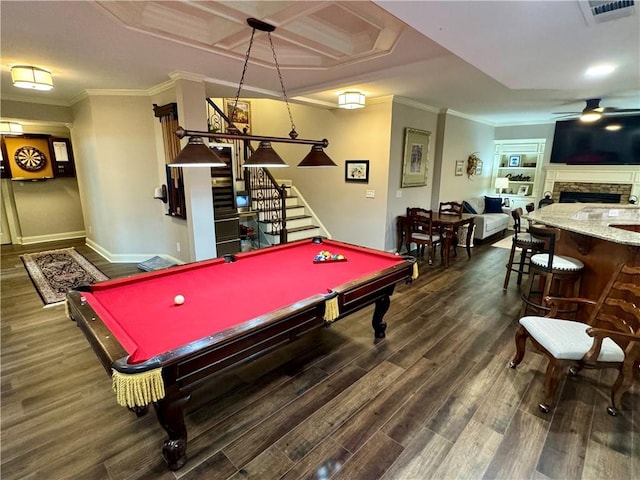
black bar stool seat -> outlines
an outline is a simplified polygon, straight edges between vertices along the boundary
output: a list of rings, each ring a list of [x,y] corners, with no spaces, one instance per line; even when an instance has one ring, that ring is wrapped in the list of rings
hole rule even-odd
[[[532,236],[544,241],[543,247],[530,258],[530,269],[528,286],[523,290],[522,295],[523,304],[520,316],[525,316],[531,310],[537,315],[544,315],[551,309],[544,303],[544,298],[549,295],[559,297],[578,297],[582,272],[584,268],[584,263],[574,257],[555,255],[555,242],[561,231],[556,228],[544,228],[532,225],[528,228]],[[557,311],[564,314],[575,313],[575,310],[565,310]]]

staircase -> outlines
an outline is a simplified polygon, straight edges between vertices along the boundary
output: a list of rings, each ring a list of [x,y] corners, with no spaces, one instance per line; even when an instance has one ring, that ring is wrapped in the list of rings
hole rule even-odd
[[[287,238],[289,242],[317,236],[328,236],[326,230],[319,225],[319,222],[304,200],[293,186],[290,181],[286,180],[277,182],[286,187],[287,195],[285,202],[285,217],[287,234]],[[258,233],[260,240],[260,246],[266,246],[280,244],[280,234],[277,227],[279,223],[279,211],[275,211],[266,209],[259,209],[257,203],[254,199],[257,192],[252,191],[251,194],[253,210],[257,211],[257,219]],[[271,221],[273,217],[276,221]]]

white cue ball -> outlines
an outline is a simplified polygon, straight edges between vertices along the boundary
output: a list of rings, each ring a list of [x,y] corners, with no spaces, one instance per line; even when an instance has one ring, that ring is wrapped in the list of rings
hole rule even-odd
[[[176,295],[174,298],[174,304],[176,305],[180,305],[184,303],[185,299],[183,295]]]

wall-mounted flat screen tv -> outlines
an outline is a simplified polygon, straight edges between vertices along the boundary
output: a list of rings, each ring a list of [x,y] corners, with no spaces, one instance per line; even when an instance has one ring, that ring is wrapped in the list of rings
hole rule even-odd
[[[557,121],[556,124],[550,160],[551,163],[560,163],[572,165],[640,165],[640,115],[625,115],[623,116],[606,116],[597,122],[587,123],[577,120]]]

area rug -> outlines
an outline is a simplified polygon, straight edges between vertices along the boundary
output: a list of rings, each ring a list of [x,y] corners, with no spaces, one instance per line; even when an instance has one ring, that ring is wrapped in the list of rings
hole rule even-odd
[[[78,286],[90,284],[109,279],[97,268],[73,247],[21,255],[22,260],[38,292],[46,306],[63,302],[68,291]]]
[[[514,236],[509,234],[497,241],[491,244],[492,247],[496,247],[500,248],[511,249],[512,243],[512,237]]]

